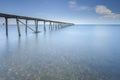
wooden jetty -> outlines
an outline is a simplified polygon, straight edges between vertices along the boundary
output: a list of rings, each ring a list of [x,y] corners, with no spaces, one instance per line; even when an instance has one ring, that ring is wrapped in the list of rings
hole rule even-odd
[[[6,36],[8,36],[8,19],[16,19],[17,27],[18,31],[18,35],[21,36],[20,30],[20,26],[19,23],[23,23],[21,24],[25,25],[25,31],[27,34],[27,29],[29,29],[37,33],[39,32],[38,27],[39,26],[38,23],[39,21],[43,21],[43,22],[44,27],[43,25],[44,29],[45,33],[46,31],[46,22],[50,23],[49,24],[49,29],[53,30],[51,29],[57,29],[64,28],[65,27],[75,25],[72,23],[63,22],[57,21],[49,20],[37,18],[30,17],[24,16],[15,15],[9,14],[0,13],[0,17],[6,18],[5,19],[6,32]],[[28,26],[28,20],[33,20],[35,23],[35,30]],[[21,21],[24,20],[25,20],[25,23]]]

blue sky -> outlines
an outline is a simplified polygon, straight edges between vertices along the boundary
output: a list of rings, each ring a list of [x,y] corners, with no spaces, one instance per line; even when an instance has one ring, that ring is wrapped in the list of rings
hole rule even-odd
[[[112,24],[120,23],[120,4],[119,6],[120,0],[0,0],[0,12],[2,13],[6,13],[20,15],[26,16],[37,17],[47,19],[60,21],[71,22],[79,24],[105,24],[114,23]]]

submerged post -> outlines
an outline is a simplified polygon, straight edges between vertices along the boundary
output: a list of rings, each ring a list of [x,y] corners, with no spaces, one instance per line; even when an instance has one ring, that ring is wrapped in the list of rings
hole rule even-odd
[[[18,35],[21,36],[19,24],[19,21],[17,17],[16,19],[18,31]]]
[[[57,27],[58,22],[57,24],[56,22],[54,30],[55,29],[56,30],[58,26]]]
[[[49,25],[49,31],[51,28],[51,21]]]
[[[36,32],[37,34],[38,32],[38,22],[39,21],[35,20]]]
[[[9,18],[5,17],[5,21],[6,27],[6,36],[8,36],[8,19]]]
[[[44,30],[46,33],[46,24],[45,26],[46,22],[44,20]]]
[[[26,18],[26,24],[25,31],[27,34],[27,25],[28,23]]]
[[[52,31],[54,29],[55,23],[53,21]]]
[[[53,30],[54,22],[52,22],[51,25],[51,30]]]

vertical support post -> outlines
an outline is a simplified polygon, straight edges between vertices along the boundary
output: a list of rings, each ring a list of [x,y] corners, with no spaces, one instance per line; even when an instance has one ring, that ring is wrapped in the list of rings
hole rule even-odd
[[[62,29],[63,27],[63,22],[62,24]]]
[[[49,31],[51,28],[51,21],[49,25]]]
[[[56,23],[53,23],[53,31],[55,29],[56,25]]]
[[[21,36],[19,24],[19,21],[17,17],[16,19],[18,31],[19,38]]]
[[[59,24],[61,23],[56,24],[58,25],[57,29],[59,29]]]
[[[54,23],[53,30],[55,29],[56,25],[56,23]]]
[[[54,22],[52,22],[51,26],[51,30],[53,30],[54,24]]]
[[[54,30],[55,29],[58,27],[56,22]]]
[[[61,26],[60,24],[62,23],[59,23],[59,30]]]
[[[39,21],[35,20],[36,32],[37,34],[38,32],[38,22]]]
[[[5,21],[6,27],[6,36],[8,36],[8,19],[9,18],[5,17]]]
[[[60,23],[58,23],[58,30],[60,27]]]
[[[54,23],[53,21],[52,31],[54,28]]]
[[[56,23],[56,26],[55,28],[57,31],[58,27],[58,23]]]
[[[27,34],[27,25],[28,23],[26,18],[26,24],[25,31]]]
[[[46,22],[44,20],[44,32],[46,32],[46,24],[45,26]]]

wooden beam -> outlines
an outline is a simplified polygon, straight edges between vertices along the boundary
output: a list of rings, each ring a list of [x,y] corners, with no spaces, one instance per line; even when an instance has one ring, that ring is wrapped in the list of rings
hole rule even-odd
[[[6,36],[8,36],[8,18],[5,17],[5,21],[6,27]]]
[[[52,21],[51,26],[51,30],[53,30],[53,25],[54,27],[53,23],[54,24]]]
[[[51,26],[51,21],[49,25],[49,29],[50,31],[52,24]]]
[[[34,30],[30,27],[24,23],[22,21],[18,20],[19,22],[26,26],[28,26],[26,27],[35,32],[35,30]]]
[[[52,30],[54,30],[55,24],[56,23],[53,23]]]
[[[54,30],[55,29],[56,30],[58,26],[57,27],[57,23],[56,22]]]
[[[35,21],[36,33],[38,33],[38,21],[36,19]]]
[[[18,31],[18,35],[21,36],[19,24],[19,21],[17,17],[16,19]]]
[[[25,31],[27,34],[27,26],[28,22],[26,18],[26,24]]]
[[[44,32],[46,32],[46,22],[44,20]]]

